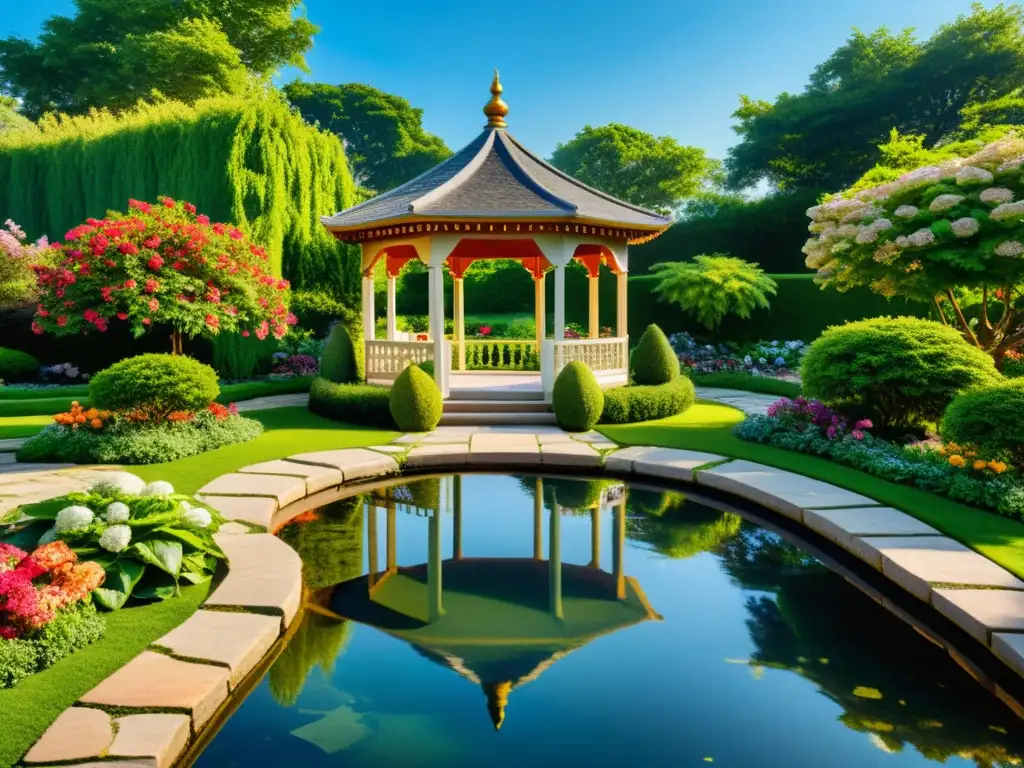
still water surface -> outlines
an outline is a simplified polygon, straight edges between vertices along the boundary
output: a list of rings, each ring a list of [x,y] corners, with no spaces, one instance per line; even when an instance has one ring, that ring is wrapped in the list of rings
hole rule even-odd
[[[312,602],[296,632],[267,675],[198,759],[198,766],[374,766],[700,766],[812,768],[1018,765],[1024,750],[1021,722],[937,648],[817,561],[774,533],[738,517],[687,500],[686,496],[604,481],[486,475],[422,479],[346,500],[298,517],[279,534],[302,554]]]

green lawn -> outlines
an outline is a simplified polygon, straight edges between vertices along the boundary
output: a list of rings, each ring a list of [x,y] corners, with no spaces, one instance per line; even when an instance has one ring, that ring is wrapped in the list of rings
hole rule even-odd
[[[21,387],[14,385],[0,387],[0,401],[7,400],[15,400],[78,397],[86,397],[88,393],[88,384],[72,385],[67,385],[45,389]]]
[[[14,688],[0,691],[0,711],[3,715],[0,731],[0,766],[13,766],[61,712],[155,641],[186,620],[206,598],[210,587],[209,583],[184,589],[181,598],[106,614],[107,628],[105,635],[100,641],[59,662],[47,670],[22,681]]]
[[[34,415],[32,416],[20,416],[4,418],[0,418],[0,439],[4,439],[28,437],[37,433],[45,426],[53,422],[50,415]]]
[[[914,516],[981,553],[1019,577],[1024,577],[1024,524],[1002,516],[964,505],[919,489],[890,482],[821,458],[741,440],[730,431],[744,417],[740,411],[724,405],[700,402],[683,414],[665,420],[632,425],[598,426],[600,431],[619,443],[630,445],[651,445],[705,451],[740,459],[745,459],[816,478],[862,494]]]

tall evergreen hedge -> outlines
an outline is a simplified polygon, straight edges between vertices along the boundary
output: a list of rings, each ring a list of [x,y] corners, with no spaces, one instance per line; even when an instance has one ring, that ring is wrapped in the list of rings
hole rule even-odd
[[[324,287],[351,305],[359,291],[359,259],[353,247],[339,244],[320,226],[319,217],[353,205],[354,186],[340,139],[305,123],[275,90],[266,90],[243,98],[223,97],[201,100],[190,106],[172,101],[142,106],[116,117],[104,111],[78,117],[45,117],[40,132],[0,132],[0,218],[13,218],[32,238],[42,235],[61,241],[66,231],[89,217],[102,217],[107,210],[125,210],[129,198],[153,201],[161,194],[190,201],[214,220],[234,222],[267,248],[275,271],[290,279],[297,288]]]

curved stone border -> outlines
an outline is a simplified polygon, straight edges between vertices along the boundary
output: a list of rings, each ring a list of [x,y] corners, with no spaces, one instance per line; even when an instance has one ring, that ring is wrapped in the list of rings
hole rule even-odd
[[[449,427],[426,434],[403,435],[389,445],[306,453],[249,466],[211,481],[195,495],[232,520],[216,537],[230,561],[230,572],[198,612],[91,691],[59,717],[23,759],[26,765],[90,763],[102,758],[110,768],[168,768],[180,757],[231,693],[268,653],[300,612],[302,595],[301,562],[297,553],[270,533],[246,533],[253,527],[272,530],[300,511],[334,500],[342,487],[409,472],[499,468],[506,470],[602,470],[642,478],[693,483],[753,502],[800,524],[831,541],[937,611],[981,643],[1018,675],[1024,676],[1024,583],[991,561],[913,517],[861,495],[805,476],[750,462],[698,451],[642,446],[622,448],[596,432],[573,435],[554,429]],[[1024,707],[996,683],[992,690],[1022,717]],[[970,672],[974,666],[950,646],[950,655]]]

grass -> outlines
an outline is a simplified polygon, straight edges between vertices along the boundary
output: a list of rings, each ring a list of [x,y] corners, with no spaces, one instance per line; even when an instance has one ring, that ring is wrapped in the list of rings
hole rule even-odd
[[[191,494],[214,478],[254,463],[282,458],[298,453],[385,444],[397,437],[400,433],[342,424],[310,413],[305,407],[287,407],[246,413],[245,416],[256,418],[264,424],[265,432],[252,442],[229,446],[169,463],[130,467],[131,471],[148,481],[165,480],[171,483],[178,492]]]
[[[801,385],[796,382],[744,373],[724,371],[709,373],[703,373],[691,372],[689,375],[694,384],[698,386],[724,388],[795,398],[801,395]]]
[[[20,387],[16,385],[4,386],[0,387],[0,401],[9,400],[41,399],[45,397],[84,397],[88,395],[88,384],[79,384],[77,385],[66,385],[44,389]]]
[[[42,672],[22,681],[12,689],[0,690],[0,710],[3,714],[3,726],[0,730],[0,766],[13,766],[63,710],[162,636],[185,621],[206,598],[210,588],[208,583],[185,588],[179,598],[106,614],[107,628],[103,638]]]
[[[979,552],[1019,577],[1024,578],[1024,524],[1009,518],[961,504],[941,496],[912,487],[890,482],[828,460],[761,444],[744,441],[732,434],[732,428],[744,418],[740,411],[724,405],[699,402],[683,414],[663,420],[630,425],[598,426],[598,430],[619,443],[629,445],[653,445],[710,452],[738,459],[745,459],[821,480],[859,493],[912,515]]]
[[[35,415],[31,416],[21,416],[6,418],[0,418],[0,439],[6,439],[28,437],[37,433],[45,426],[52,422],[52,418],[48,415]]]

